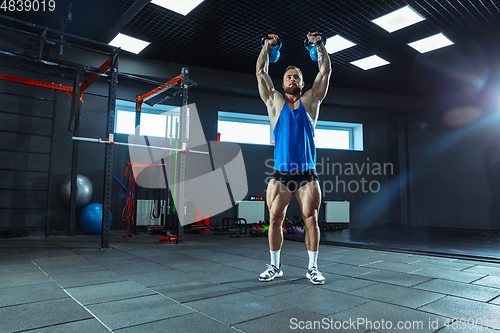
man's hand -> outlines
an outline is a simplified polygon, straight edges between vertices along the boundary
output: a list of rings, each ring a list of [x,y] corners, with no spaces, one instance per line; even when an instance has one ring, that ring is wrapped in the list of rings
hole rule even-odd
[[[310,44],[316,44],[317,42],[322,40],[322,37],[317,33],[319,32],[309,32],[307,35],[308,40]]]
[[[274,46],[277,45],[278,41],[277,41],[279,37],[277,36],[279,35],[273,34],[268,34],[268,37],[272,39],[266,39],[266,41],[264,41],[270,45],[270,46]]]

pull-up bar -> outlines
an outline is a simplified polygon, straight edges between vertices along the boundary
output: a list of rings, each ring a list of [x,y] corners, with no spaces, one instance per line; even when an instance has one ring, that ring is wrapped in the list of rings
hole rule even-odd
[[[96,143],[103,144],[118,145],[135,147],[155,149],[173,151],[188,153],[192,153],[209,155],[209,152],[199,151],[188,149],[187,150],[185,142],[182,148],[172,148],[156,146],[145,145],[113,141],[113,135],[110,135],[111,140],[109,139],[94,138],[78,137],[72,137],[72,140],[76,141],[80,141]]]

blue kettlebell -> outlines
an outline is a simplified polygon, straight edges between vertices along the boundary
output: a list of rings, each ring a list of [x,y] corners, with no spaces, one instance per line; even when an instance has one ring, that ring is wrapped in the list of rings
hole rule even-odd
[[[282,44],[280,39],[278,37],[277,42],[278,42],[277,45],[273,46],[271,46],[270,51],[269,57],[269,61],[270,63],[274,63],[279,60],[280,55],[280,51]],[[263,48],[265,40],[270,39],[269,37],[263,37],[261,41],[262,46]]]
[[[304,44],[305,48],[309,51],[311,59],[316,62],[318,61],[317,52],[316,48],[314,44],[310,44],[308,39],[306,35],[306,37],[304,41]],[[324,44],[322,45],[326,45],[326,39],[324,35],[322,34],[318,34],[315,36],[319,35],[322,37],[321,42]]]

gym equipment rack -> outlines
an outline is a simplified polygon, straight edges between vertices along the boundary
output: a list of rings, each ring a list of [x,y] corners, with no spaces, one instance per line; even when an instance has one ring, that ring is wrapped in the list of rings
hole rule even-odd
[[[116,93],[119,76],[138,81],[152,83],[156,82],[139,76],[123,73],[119,73],[118,68],[120,50],[107,44],[6,16],[0,14],[0,19],[4,22],[9,21],[16,25],[24,26],[25,30],[15,28],[0,24],[0,29],[12,31],[29,37],[40,38],[40,47],[38,53],[22,50],[9,51],[4,49],[0,49],[0,57],[15,60],[11,63],[5,62],[3,66],[25,70],[51,76],[73,79],[73,87],[66,86],[0,74],[0,79],[65,91],[72,97],[68,129],[73,132],[73,137],[78,137],[80,124],[80,108],[84,91],[102,76],[109,78],[109,87],[107,111],[107,133],[114,133],[116,101]],[[56,45],[66,45],[110,57],[99,67],[95,67],[48,56],[43,53],[45,42],[50,42]],[[110,218],[113,172],[113,144],[107,144],[105,148],[103,217],[101,239],[101,249],[110,249]],[[142,98],[142,102],[157,96],[177,83],[180,88],[168,97],[152,102],[155,104],[177,95],[181,95],[181,109],[186,110],[188,102],[188,87],[197,84],[189,80],[189,68],[182,68],[181,74],[163,86],[158,87],[156,92]],[[76,191],[78,163],[79,140],[73,140],[73,145],[71,177],[70,215],[68,231],[68,236],[74,236],[75,232],[76,210]],[[186,154],[180,154],[179,184],[180,198],[178,214],[184,214],[186,205],[184,196],[185,164]],[[187,112],[181,112],[180,123],[180,143],[187,143]],[[50,192],[47,197],[45,224],[45,236],[49,238],[49,224],[48,213]],[[178,242],[183,241],[183,227],[179,225]],[[37,69],[19,65],[24,62],[37,64]],[[41,31],[40,35],[31,31]],[[101,50],[94,47],[100,47],[106,51]],[[84,76],[88,77],[82,80]]]

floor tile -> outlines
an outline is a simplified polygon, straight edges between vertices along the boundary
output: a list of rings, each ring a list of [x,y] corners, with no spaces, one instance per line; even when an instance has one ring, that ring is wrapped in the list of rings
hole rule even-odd
[[[419,289],[436,292],[444,294],[485,302],[487,302],[500,295],[500,289],[493,288],[477,285],[439,279],[435,279],[430,281],[420,284],[414,287],[415,289]]]
[[[414,272],[418,270],[418,265],[410,265],[406,263],[396,262],[387,261],[383,261],[381,262],[377,262],[369,264],[362,266],[365,267],[380,270],[393,271],[403,273],[407,273]],[[426,268],[423,266],[421,266],[421,269]]]
[[[125,277],[115,272],[108,270],[101,270],[103,271],[87,272],[83,272],[77,273],[56,275],[52,276],[53,280],[64,288],[80,287],[85,286],[101,284],[129,280]]]
[[[154,295],[156,293],[137,283],[132,281],[123,281],[121,282],[108,283],[79,287],[69,288],[65,290],[79,302],[84,305],[108,302],[149,295]]]
[[[445,261],[438,259],[425,259],[409,264],[412,265],[414,264],[420,266],[433,267],[437,267],[441,269],[454,270],[460,271],[469,268],[473,267],[473,265],[471,264],[463,263],[455,261]]]
[[[416,270],[413,274],[424,276],[426,277],[442,279],[460,282],[469,283],[480,279],[485,276],[474,273],[470,273],[439,268],[435,267],[427,267],[427,268]]]
[[[109,330],[104,326],[96,319],[92,318],[63,324],[55,325],[37,329],[25,331],[31,333],[79,333],[83,332],[100,333],[109,333]]]
[[[125,264],[121,264],[107,265],[106,267],[111,270],[118,273],[123,275],[132,274],[155,271],[164,270],[165,266],[160,264],[148,261],[141,261],[143,262]]]
[[[494,276],[487,276],[485,277],[480,279],[472,283],[475,284],[480,285],[487,286],[500,289],[500,277]]]
[[[390,262],[403,263],[407,264],[414,263],[420,260],[416,258],[412,255],[405,254],[387,253],[379,258],[385,262]]]
[[[21,248],[22,251],[26,256],[34,261],[39,260],[46,258],[54,258],[68,256],[72,257],[76,255],[76,253],[69,249],[61,248],[57,247],[57,244],[53,244],[49,247],[33,247]]]
[[[0,331],[5,332],[13,332],[47,326],[60,324],[75,321],[92,318],[92,316],[72,299],[67,298],[65,299],[51,300],[43,302],[32,303],[0,308],[0,317],[2,321]]]
[[[364,274],[376,272],[378,270],[369,268],[350,265],[335,263],[331,264],[325,265],[318,267],[321,272],[331,273],[335,274],[348,276],[352,277],[364,275]]]
[[[257,259],[249,258],[244,258],[234,262],[226,263],[226,265],[245,270],[260,274],[261,273],[266,269],[266,264],[268,264],[269,260],[266,261]]]
[[[42,269],[47,266],[56,265],[62,265],[78,263],[88,263],[91,261],[90,260],[86,258],[79,255],[75,255],[73,252],[73,255],[59,256],[48,257],[38,258],[33,259],[33,261],[37,265],[41,267]]]
[[[143,273],[137,274],[128,274],[127,277],[132,280],[147,287],[159,286],[162,285],[178,283],[188,281],[193,281],[198,279],[191,274],[187,274],[183,272],[173,269],[166,268],[163,270]]]
[[[292,293],[302,289],[309,288],[313,286],[309,281],[304,278],[300,280],[294,280],[294,281],[277,278],[271,281],[267,282],[262,282],[255,278],[251,279],[241,280],[228,283],[226,284],[234,288],[261,296],[266,297],[280,294],[285,293]]]
[[[355,278],[338,275],[325,273],[325,275],[328,274],[325,280],[325,284],[321,287],[323,288],[335,291],[341,292],[348,293],[354,290],[377,284],[377,282]]]
[[[161,295],[147,296],[91,305],[87,308],[104,323],[108,327],[113,330],[160,320],[193,312],[194,311]]]
[[[465,269],[464,272],[476,273],[484,275],[487,275],[500,277],[500,267],[494,267],[488,266],[478,265]]]
[[[433,333],[444,325],[446,318],[412,309],[376,301],[371,301],[356,307],[353,307],[330,316],[337,322],[335,325],[340,325],[340,322],[346,328],[345,332],[364,332],[372,330],[383,333],[396,332],[429,333]]]
[[[9,261],[8,264],[6,261],[0,262],[0,275],[4,275],[24,273],[31,273],[38,272],[41,270],[30,261],[26,259],[15,259],[16,262]]]
[[[66,274],[74,274],[87,272],[104,271],[109,269],[102,265],[100,265],[95,262],[91,261],[86,261],[88,262],[69,263],[46,266],[43,266],[43,271],[50,276]]]
[[[154,287],[151,288],[152,290],[182,303],[214,297],[239,292],[240,290],[225,284],[219,284],[208,281],[189,281]]]
[[[313,286],[315,287],[300,290],[289,293],[284,293],[266,298],[287,304],[296,305],[300,304],[300,307],[306,309],[314,309],[314,311],[325,315],[329,315],[367,302],[368,300],[363,298],[333,291],[326,289],[320,287],[322,286]]]
[[[381,256],[368,257],[360,256],[350,256],[338,255],[336,256],[330,256],[326,258],[325,259],[325,260],[338,263],[357,266],[368,265],[381,262],[383,261],[381,257]]]
[[[265,316],[239,324],[235,325],[235,327],[246,333],[277,332],[313,332],[316,324],[316,332],[320,332],[323,328],[327,332],[329,331],[324,321],[329,324],[328,318],[321,314],[309,310],[298,308],[291,309]]]
[[[193,272],[190,274],[193,278],[200,279],[205,279],[212,282],[219,283],[223,283],[237,280],[244,279],[255,276],[255,274],[251,272],[229,266],[227,265],[217,264],[205,269],[206,270]]]
[[[167,319],[145,324],[134,326],[127,328],[116,330],[113,332],[120,333],[172,332],[206,333],[241,333],[241,332],[221,322],[208,317],[200,313],[193,313]]]
[[[481,319],[486,326],[491,328],[494,318],[498,322],[500,311],[500,306],[492,304],[488,304],[476,301],[459,298],[452,296],[447,296],[443,298],[419,308],[419,310],[431,313],[451,319],[456,318],[464,318],[467,320],[471,318],[476,319]],[[486,325],[487,320],[490,324]]]
[[[406,274],[397,272],[385,271],[373,271],[366,274],[360,275],[359,278],[378,282],[381,282],[398,285],[409,287],[431,280],[431,278],[417,275],[413,274]]]
[[[402,306],[410,308],[416,308],[429,303],[445,296],[445,295],[437,293],[418,290],[411,288],[394,285],[391,285],[383,283],[378,283],[380,284],[373,285],[350,292],[350,294],[370,299]]]
[[[245,292],[238,293],[202,300],[186,303],[189,306],[227,324],[232,325],[261,317],[267,315],[275,313],[291,308],[291,305],[275,301],[269,298],[266,298]]]
[[[30,272],[25,273],[9,274],[0,274],[0,288],[5,288],[19,286],[39,284],[43,284],[52,282],[48,276],[38,269],[38,270]]]
[[[67,298],[69,297],[57,284],[50,282],[51,283],[28,285],[0,289],[0,307],[10,306],[15,305],[38,302],[57,299]]]

